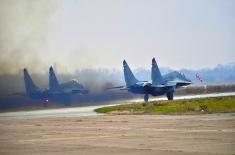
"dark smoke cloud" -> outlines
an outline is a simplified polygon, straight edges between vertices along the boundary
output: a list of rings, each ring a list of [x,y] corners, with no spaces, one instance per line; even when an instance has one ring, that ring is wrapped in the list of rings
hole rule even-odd
[[[4,0],[0,2],[0,50],[1,54],[0,61],[0,74],[14,74],[19,72],[19,70],[26,66],[30,66],[34,73],[45,69],[45,63],[42,56],[43,55],[48,52],[47,44],[50,38],[50,34],[53,33],[52,28],[53,24],[53,20],[55,13],[59,6],[60,2],[59,0]]]

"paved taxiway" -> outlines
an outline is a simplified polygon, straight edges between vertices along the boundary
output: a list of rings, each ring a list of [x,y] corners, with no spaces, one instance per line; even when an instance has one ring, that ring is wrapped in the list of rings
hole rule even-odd
[[[7,119],[24,119],[37,118],[56,117],[74,117],[89,116],[93,116],[98,115],[95,111],[94,113],[94,109],[105,106],[110,106],[108,105],[100,105],[98,106],[79,107],[67,108],[54,109],[38,110],[30,111],[14,112],[0,113],[0,120]],[[235,92],[231,92],[229,93],[219,93],[209,94],[195,95],[181,96],[177,96],[176,95],[175,100],[183,99],[202,98],[210,97],[223,96],[228,96],[235,95]],[[133,100],[117,101],[113,104],[111,105],[118,104],[123,104],[133,102],[143,102],[143,99],[135,99]],[[150,101],[157,100],[166,100],[166,97],[158,97],[154,98],[151,98]]]

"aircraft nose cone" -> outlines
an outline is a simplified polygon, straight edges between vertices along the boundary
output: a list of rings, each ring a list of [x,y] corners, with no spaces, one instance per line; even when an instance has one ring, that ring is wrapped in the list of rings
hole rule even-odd
[[[191,80],[187,79],[186,80],[187,85],[193,84],[193,82]]]
[[[186,81],[190,83],[192,83],[192,81],[190,79],[186,78],[185,77],[185,81]]]

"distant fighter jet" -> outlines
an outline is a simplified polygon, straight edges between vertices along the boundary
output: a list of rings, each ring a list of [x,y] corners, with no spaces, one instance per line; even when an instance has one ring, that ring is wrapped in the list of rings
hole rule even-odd
[[[49,72],[49,89],[47,89],[43,90],[36,86],[29,74],[26,68],[23,70],[24,74],[24,78],[26,94],[29,97],[33,99],[38,99],[43,100],[45,106],[49,101],[50,99],[54,100],[58,100],[62,101],[66,104],[70,104],[70,97],[75,94],[87,94],[90,92],[86,89],[80,84],[75,80],[72,80],[68,82],[61,84],[59,84],[52,67],[50,67]]]
[[[50,67],[49,72],[49,91],[50,93],[63,94],[72,94],[76,93],[81,94],[87,94],[89,93],[88,89],[85,89],[82,85],[77,82],[77,80],[74,80],[74,79],[70,81],[60,84],[59,83],[52,67]]]
[[[168,100],[173,100],[173,94],[177,88],[191,84],[191,80],[186,79],[186,77],[178,72],[172,72],[164,76],[161,75],[160,71],[156,62],[155,58],[152,59],[151,78],[152,82],[145,81],[141,81],[137,80],[125,60],[123,61],[124,73],[125,80],[126,84],[126,86],[122,86],[114,87],[112,88],[119,88],[122,90],[126,90],[133,93],[138,94],[144,94],[144,98],[145,102],[148,102],[149,96],[149,94],[153,96],[158,96],[166,94]]]

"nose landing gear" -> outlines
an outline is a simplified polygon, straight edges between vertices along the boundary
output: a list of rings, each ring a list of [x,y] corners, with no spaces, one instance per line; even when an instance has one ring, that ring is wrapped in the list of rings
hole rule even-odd
[[[168,92],[166,95],[168,99],[169,100],[173,100],[173,92]]]
[[[146,94],[144,96],[144,101],[147,102],[148,102],[149,96],[150,95]]]

